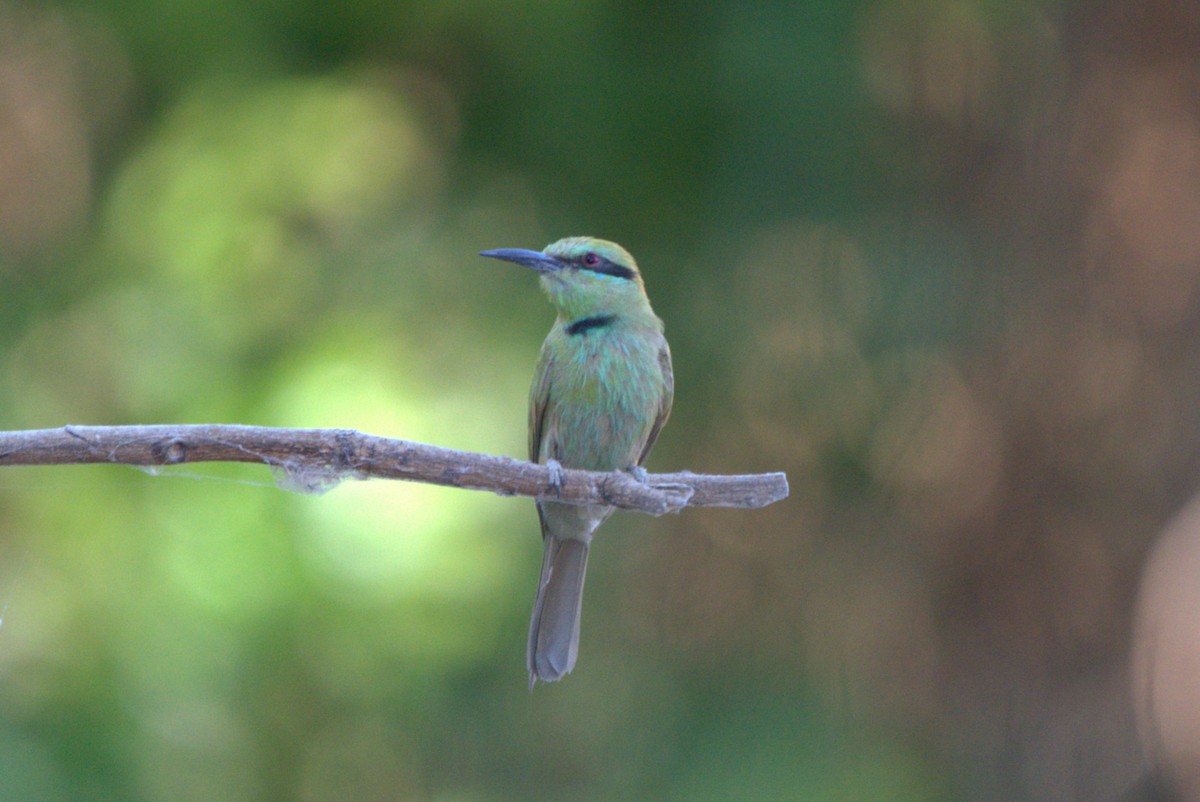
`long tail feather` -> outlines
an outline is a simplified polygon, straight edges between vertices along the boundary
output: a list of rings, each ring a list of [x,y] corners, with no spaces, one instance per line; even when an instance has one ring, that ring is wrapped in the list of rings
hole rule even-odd
[[[582,597],[589,545],[583,541],[574,539],[560,539],[551,535],[544,538],[544,557],[538,591],[531,620],[527,654],[527,666],[529,673],[531,690],[537,681],[549,682],[558,680],[574,668],[578,651]]]

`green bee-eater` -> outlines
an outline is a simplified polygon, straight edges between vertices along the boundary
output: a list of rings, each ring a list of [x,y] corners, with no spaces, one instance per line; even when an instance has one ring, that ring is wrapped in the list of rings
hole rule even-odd
[[[574,236],[552,243],[543,252],[515,249],[486,250],[481,255],[516,263],[537,270],[543,287],[557,311],[557,319],[544,342],[531,389],[529,423],[530,461],[550,465],[555,475],[559,466],[597,471],[630,470],[644,478],[642,466],[670,412],[673,398],[673,376],[669,347],[663,335],[663,323],[652,310],[636,263],[628,252],[610,241]],[[526,659],[531,689],[537,681],[553,682],[572,670],[577,659],[582,596],[589,545],[596,528],[614,511],[610,505],[579,506],[540,500],[537,505],[544,544],[544,557],[530,628]]]

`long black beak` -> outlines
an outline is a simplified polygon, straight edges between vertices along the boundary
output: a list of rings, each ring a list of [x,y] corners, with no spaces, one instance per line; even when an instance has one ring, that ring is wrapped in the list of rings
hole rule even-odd
[[[498,259],[518,264],[532,269],[540,273],[545,273],[557,271],[563,269],[564,265],[560,260],[537,251],[521,249],[496,249],[480,252],[481,256]]]

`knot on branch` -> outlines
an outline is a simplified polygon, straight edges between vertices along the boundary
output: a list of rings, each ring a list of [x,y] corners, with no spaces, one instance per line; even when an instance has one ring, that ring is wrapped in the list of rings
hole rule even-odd
[[[599,495],[608,503],[614,506],[636,509],[657,517],[669,513],[677,513],[686,506],[695,493],[695,489],[688,485],[676,483],[667,483],[655,484],[641,481],[624,471],[607,474],[599,484]]]
[[[346,471],[356,469],[360,460],[358,450],[358,432],[351,430],[337,430],[334,439],[335,444],[332,463],[336,469]]]
[[[691,486],[685,484],[671,483],[652,485],[653,489],[661,494],[666,505],[664,512],[677,513],[687,506],[695,494],[695,489]]]
[[[186,441],[180,438],[173,438],[155,443],[152,447],[152,453],[157,463],[164,465],[174,465],[186,462],[190,451],[190,446]]]

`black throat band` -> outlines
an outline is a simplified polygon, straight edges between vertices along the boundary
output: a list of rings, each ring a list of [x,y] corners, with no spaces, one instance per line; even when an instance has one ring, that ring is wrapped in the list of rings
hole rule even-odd
[[[568,335],[575,336],[582,335],[593,329],[601,329],[607,327],[615,320],[616,315],[601,315],[591,316],[579,319],[571,323],[565,328]]]

